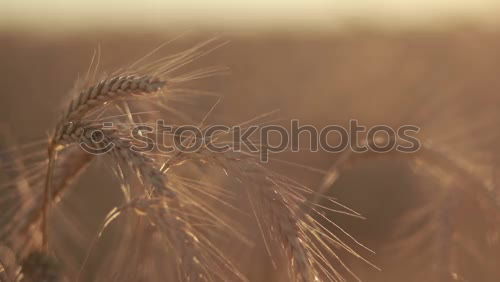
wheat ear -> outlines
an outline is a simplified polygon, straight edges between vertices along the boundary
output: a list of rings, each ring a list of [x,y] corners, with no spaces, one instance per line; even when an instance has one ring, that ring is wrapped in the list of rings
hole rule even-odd
[[[50,202],[50,198],[52,193],[52,187],[53,171],[58,151],[63,150],[62,143],[65,140],[70,140],[72,136],[79,128],[72,125],[86,114],[95,109],[102,106],[106,103],[122,98],[133,95],[145,95],[158,92],[167,82],[150,76],[141,76],[131,75],[127,76],[117,76],[100,81],[97,85],[88,88],[80,92],[70,103],[63,117],[58,123],[54,134],[49,144],[48,151],[48,164],[44,192],[42,211],[42,231],[43,245],[46,249],[48,245],[47,234],[47,214]]]
[[[304,246],[304,239],[299,229],[297,217],[293,214],[283,198],[280,192],[273,189],[271,183],[266,186],[257,188],[258,197],[262,202],[264,209],[264,213],[267,213],[271,218],[270,223],[277,228],[276,235],[281,243],[283,249],[287,255],[290,262],[290,275],[294,281],[301,282],[315,281],[314,269],[310,261],[310,255],[308,251]]]
[[[251,205],[257,221],[265,240],[266,232],[271,236],[271,240],[279,244],[282,252],[286,256],[290,263],[287,263],[290,278],[294,281],[301,282],[316,281],[316,272],[312,263],[313,259],[309,251],[306,246],[307,239],[301,231],[299,225],[300,218],[294,211],[295,207],[291,207],[282,193],[267,176],[265,170],[258,164],[242,155],[238,156],[228,154],[217,157],[222,162],[231,162],[228,166],[236,168],[229,170],[251,186],[245,190]],[[269,252],[271,252],[270,247],[266,243]]]
[[[94,86],[88,88],[79,93],[79,95],[72,100],[67,108],[66,112],[61,120],[57,124],[55,133],[52,139],[52,146],[58,146],[62,140],[66,134],[70,134],[72,127],[68,125],[72,122],[79,121],[86,114],[106,104],[115,100],[127,98],[134,95],[145,95],[157,93],[161,89],[165,87],[167,81],[150,76],[144,76],[130,75],[128,76],[117,76],[107,79],[102,80]]]

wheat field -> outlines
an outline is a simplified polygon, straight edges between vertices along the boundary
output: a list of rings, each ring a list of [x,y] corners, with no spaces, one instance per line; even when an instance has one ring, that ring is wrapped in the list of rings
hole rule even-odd
[[[27,33],[0,33],[0,82],[2,86],[0,157],[0,281],[497,281],[500,276],[500,221],[498,187],[498,124],[500,42],[498,33],[469,27],[438,31],[379,31],[359,28],[328,33],[268,33],[193,34],[176,39],[176,34],[150,33],[98,33],[43,36]],[[246,152],[215,153],[202,150],[191,152],[135,152],[130,148],[138,143],[130,137],[130,128],[139,125],[150,125],[160,118],[174,124],[285,124],[292,118],[319,127],[335,124],[347,126],[351,118],[368,125],[419,125],[422,148],[414,153],[358,154],[284,150],[265,164]],[[104,121],[117,125],[102,136],[101,146],[114,145],[112,152],[95,156],[82,150],[78,144],[92,143],[92,130],[101,128]]]

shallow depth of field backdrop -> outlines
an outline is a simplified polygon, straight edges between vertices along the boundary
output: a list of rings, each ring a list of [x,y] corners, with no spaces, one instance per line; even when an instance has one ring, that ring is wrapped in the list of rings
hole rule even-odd
[[[302,124],[312,124],[321,127],[331,124],[347,125],[349,119],[358,119],[363,125],[413,123],[422,127],[422,135],[439,141],[441,146],[457,148],[458,155],[466,157],[475,153],[496,156],[500,116],[494,108],[500,106],[500,33],[498,19],[500,5],[498,1],[419,1],[413,0],[351,1],[347,0],[257,1],[131,1],[25,1],[3,0],[0,5],[0,122],[8,127],[14,142],[25,143],[36,137],[44,136],[53,125],[65,101],[65,94],[79,74],[85,71],[93,51],[100,44],[103,69],[110,69],[132,61],[167,40],[185,35],[160,52],[167,54],[216,35],[230,42],[197,62],[195,66],[224,65],[230,68],[230,75],[197,81],[192,87],[216,92],[225,96],[211,117],[211,121],[234,124],[280,108],[276,117],[285,119],[298,118]],[[371,160],[342,175],[327,193],[365,216],[365,221],[336,215],[337,223],[377,254],[361,253],[383,270],[379,272],[352,258],[344,258],[363,281],[425,281],[441,281],[433,275],[437,266],[424,250],[433,247],[431,242],[398,242],[398,227],[406,210],[428,200],[421,196],[420,189],[426,189],[426,197],[432,194],[429,184],[413,175],[404,160]],[[90,230],[95,230],[107,213],[116,193],[106,187],[117,184],[97,168],[92,168],[73,190],[79,204],[73,207]],[[499,281],[500,270],[485,272],[480,266],[487,264],[500,266],[500,256],[475,253],[462,270],[466,277],[454,277],[460,281]],[[241,254],[245,272],[252,281],[273,281],[273,271],[260,242],[253,252]],[[338,154],[304,152],[298,153],[282,153],[279,158],[326,170],[338,159]],[[287,171],[311,187],[317,187],[322,180],[321,175],[283,166],[279,169]],[[453,215],[463,226],[464,230],[474,230],[478,219],[492,215],[467,213]],[[470,232],[472,240],[487,240]],[[413,228],[418,229],[423,222],[417,222]],[[459,260],[467,258],[457,255]]]

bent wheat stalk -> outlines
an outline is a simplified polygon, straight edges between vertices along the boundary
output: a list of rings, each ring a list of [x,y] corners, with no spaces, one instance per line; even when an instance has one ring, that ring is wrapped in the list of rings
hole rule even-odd
[[[207,77],[220,72],[222,68],[211,68],[177,76],[171,76],[173,72],[196,59],[219,47],[220,45],[203,50],[217,39],[210,39],[195,46],[183,52],[145,64],[144,60],[155,52],[149,54],[132,64],[127,68],[118,71],[114,74],[91,85],[98,70],[98,62],[93,68],[93,60],[84,83],[91,86],[78,91],[76,96],[72,99],[62,117],[56,125],[54,133],[51,138],[47,149],[48,161],[47,171],[45,179],[42,209],[42,217],[41,228],[44,248],[47,249],[48,244],[47,225],[47,214],[52,196],[53,174],[58,154],[73,143],[67,142],[74,133],[79,129],[75,124],[87,116],[111,103],[121,100],[154,98],[166,90],[166,86]],[[94,74],[90,79],[90,72],[94,67]],[[141,62],[144,66],[137,66]]]
[[[78,91],[57,123],[47,148],[48,161],[45,166],[46,170],[40,208],[35,202],[23,219],[23,224],[4,229],[1,234],[10,234],[10,230],[21,232],[31,230],[41,238],[41,248],[43,253],[48,252],[48,213],[51,203],[60,196],[76,174],[84,170],[86,165],[96,157],[73,145],[87,143],[95,146],[91,135],[94,130],[101,130],[102,126],[87,122],[88,118],[97,116],[100,121],[100,116],[111,104],[116,106],[119,101],[145,101],[157,98],[172,90],[172,85],[210,76],[220,72],[221,68],[209,68],[177,76],[171,76],[172,72],[210,51],[200,50],[214,40],[208,40],[184,52],[146,64],[140,67],[136,67],[140,60],[126,69],[120,70],[114,74],[97,82],[87,74],[84,83],[90,86]],[[206,266],[210,264],[201,252],[200,239],[183,215],[184,203],[180,202],[175,193],[165,181],[165,175],[155,167],[155,160],[146,155],[131,149],[132,144],[128,139],[130,133],[118,132],[106,132],[104,145],[109,144],[115,145],[111,154],[114,164],[124,163],[139,176],[141,181],[154,189],[144,193],[164,198],[164,207],[154,215],[169,224],[165,231],[172,232],[171,240],[176,241],[174,245],[183,247],[180,252],[182,264],[189,268],[181,275],[191,281],[210,280]],[[19,252],[21,258],[25,257],[25,251],[33,248],[33,242],[37,235],[26,240]],[[125,107],[130,117],[130,111],[126,105]],[[189,269],[200,269],[193,272]],[[94,71],[97,72],[97,64]]]
[[[334,249],[343,250],[357,257],[366,263],[375,267],[363,258],[353,249],[330,231],[320,222],[312,218],[312,214],[322,214],[320,205],[310,213],[307,208],[310,204],[306,196],[314,194],[310,189],[297,183],[286,177],[265,168],[249,155],[238,152],[207,155],[207,153],[201,151],[185,156],[178,155],[178,161],[189,159],[202,161],[205,165],[210,164],[224,169],[227,174],[235,178],[244,187],[241,192],[246,193],[247,197],[261,233],[268,253],[275,266],[275,258],[281,258],[288,275],[289,281],[341,281],[345,279],[327,257],[334,257],[338,264],[359,281],[356,276],[342,261]],[[345,234],[358,245],[367,249],[330,220],[326,219],[332,226]]]
[[[159,79],[148,76],[132,76],[119,76],[104,80],[93,86],[83,91],[74,99],[70,103],[64,116],[58,123],[54,134],[50,141],[48,149],[48,165],[44,193],[42,212],[42,228],[43,244],[46,249],[48,243],[47,238],[47,212],[50,201],[52,182],[52,174],[54,163],[56,160],[57,152],[63,149],[63,142],[68,140],[79,128],[74,126],[74,122],[76,122],[80,119],[87,113],[111,101],[131,95],[145,95],[155,93],[167,83]]]

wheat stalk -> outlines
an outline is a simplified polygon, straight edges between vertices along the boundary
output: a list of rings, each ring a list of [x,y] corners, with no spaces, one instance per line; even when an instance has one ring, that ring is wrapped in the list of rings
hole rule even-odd
[[[342,274],[337,271],[337,267],[329,262],[328,256],[333,256],[341,267],[354,277],[359,280],[356,276],[342,261],[335,253],[334,248],[342,249],[371,265],[371,264],[339,238],[332,233],[322,224],[310,216],[315,213],[324,217],[321,211],[313,208],[310,215],[307,208],[310,204],[307,200],[307,196],[314,195],[313,191],[291,180],[285,176],[275,173],[259,164],[252,156],[245,153],[231,152],[213,155],[207,152],[200,151],[187,156],[177,155],[178,161],[183,161],[187,158],[194,160],[200,160],[205,164],[211,164],[217,167],[221,167],[231,176],[237,179],[244,187],[243,193],[246,193],[266,245],[267,250],[273,263],[276,258],[285,257],[284,263],[291,281],[344,281]],[[349,210],[341,213],[354,216],[360,216]],[[336,228],[347,234],[332,222],[328,220]],[[274,251],[275,246],[279,246],[278,254]],[[349,236],[358,245],[365,247]]]
[[[203,54],[199,46],[184,53],[146,65],[135,70],[122,70],[97,82],[94,78],[86,79],[85,83],[90,85],[76,92],[57,124],[48,145],[48,160],[42,166],[46,171],[42,203],[33,203],[29,212],[22,214],[22,224],[3,230],[2,234],[11,234],[30,231],[37,235],[20,247],[20,257],[29,258],[36,252],[49,255],[47,221],[51,203],[61,196],[72,180],[74,174],[82,171],[95,156],[82,151],[76,144],[99,145],[102,150],[113,144],[110,154],[106,154],[122,184],[122,190],[127,203],[123,208],[113,210],[106,219],[103,229],[125,209],[133,209],[146,216],[150,225],[168,242],[176,257],[177,278],[184,281],[246,280],[211,241],[210,225],[215,226],[221,234],[235,236],[242,239],[235,227],[225,221],[224,215],[209,205],[206,196],[212,196],[220,203],[227,204],[215,193],[227,193],[228,188],[215,187],[205,183],[187,182],[173,172],[172,168],[190,161],[199,162],[206,168],[211,167],[226,170],[233,179],[244,180],[245,188],[238,191],[247,193],[266,243],[272,242],[280,250],[276,254],[268,246],[271,259],[280,258],[287,269],[291,280],[301,282],[323,280],[340,281],[344,280],[336,265],[329,262],[329,257],[334,257],[340,266],[350,271],[336,254],[334,249],[338,248],[360,257],[355,251],[311,216],[316,210],[309,214],[307,198],[313,191],[267,169],[244,154],[217,154],[205,151],[186,153],[179,152],[165,161],[165,156],[150,155],[132,150],[133,142],[126,126],[120,126],[113,130],[103,130],[102,115],[111,104],[130,117],[127,125],[136,125],[126,102],[121,109],[118,102],[127,101],[145,102],[170,91],[175,84],[213,74],[216,69],[206,69],[183,76],[171,77],[165,75]],[[142,182],[136,187],[130,188],[133,179],[126,179],[122,165]],[[92,135],[96,130],[103,134],[102,143],[96,144]],[[199,190],[189,190],[190,184]],[[31,267],[26,267],[26,273],[30,272]],[[42,242],[35,242],[39,236]]]
[[[308,281],[315,281],[317,278],[313,267],[311,263],[311,256],[308,250],[304,247],[306,240],[300,230],[297,216],[293,214],[280,193],[270,187],[273,185],[268,185],[259,188],[255,187],[258,191],[257,197],[262,201],[261,205],[265,209],[262,211],[271,217],[270,223],[276,227],[276,235],[278,240],[282,245],[283,251],[287,254],[289,261],[291,278],[295,281],[305,282]]]
[[[46,251],[48,247],[47,222],[47,214],[50,204],[67,186],[71,174],[53,175],[54,171],[60,170],[56,162],[65,161],[78,163],[77,170],[81,170],[95,157],[72,149],[72,145],[83,143],[95,146],[90,135],[95,130],[100,130],[101,126],[86,122],[81,122],[88,116],[112,103],[133,99],[138,100],[155,98],[165,90],[166,86],[212,75],[221,69],[211,68],[172,78],[165,77],[181,66],[206,53],[198,50],[211,41],[207,41],[183,53],[145,65],[136,71],[120,70],[118,74],[102,80],[92,86],[80,91],[70,102],[64,114],[57,124],[48,146],[48,159],[47,172],[41,213],[33,212],[31,216],[25,217],[29,227],[40,225],[43,241],[42,245]],[[155,167],[155,160],[141,153],[132,150],[126,132],[106,133],[104,145],[113,144],[113,162],[126,164],[131,170],[137,173],[145,184],[150,185],[155,189],[144,191],[151,195],[164,198],[164,207],[156,211],[155,215],[157,224],[166,224],[164,231],[171,234],[170,239],[180,255],[179,265],[187,269],[179,276],[188,281],[208,281],[210,274],[205,265],[211,264],[201,253],[200,239],[183,214],[184,204],[177,199],[175,193],[165,181],[165,175]],[[151,75],[138,75],[134,73],[151,73]]]
[[[163,195],[170,198],[175,197],[175,192],[168,188],[164,180],[164,176],[158,169],[154,168],[154,160],[134,150],[130,141],[120,137],[116,131],[103,133],[103,139],[101,143],[97,144],[94,142],[92,134],[96,132],[96,130],[101,130],[103,126],[95,126],[89,123],[71,122],[65,131],[64,129],[65,134],[61,135],[58,142],[60,144],[74,144],[83,143],[89,146],[94,146],[99,145],[103,149],[112,144],[113,149],[112,151],[115,156],[117,161],[127,163],[135,171],[136,171]]]
[[[115,75],[104,79],[82,90],[78,91],[76,96],[70,102],[65,112],[57,124],[48,146],[48,165],[45,179],[44,196],[42,208],[42,221],[41,225],[44,248],[48,247],[47,222],[47,214],[51,201],[53,176],[53,172],[58,153],[70,145],[75,144],[69,141],[78,141],[74,135],[80,135],[82,128],[74,125],[78,121],[84,119],[86,115],[112,102],[125,99],[155,97],[168,84],[174,84],[206,77],[221,72],[221,68],[210,68],[174,77],[169,77],[174,71],[218,47],[204,51],[201,49],[214,42],[215,38],[201,43],[183,52],[138,67],[136,66],[155,52],[149,54],[134,63],[127,68],[117,71]],[[93,66],[93,60],[83,84],[92,84],[98,71],[99,61]],[[94,74],[90,76],[91,69],[94,69]]]
[[[166,83],[160,79],[149,76],[141,76],[132,75],[128,76],[117,76],[100,81],[99,83],[80,92],[78,96],[71,101],[63,117],[58,123],[54,134],[50,142],[48,149],[49,163],[47,171],[43,204],[42,210],[43,218],[42,226],[44,245],[47,245],[47,211],[50,200],[53,164],[55,160],[57,152],[62,149],[62,142],[68,144],[70,140],[76,141],[73,136],[81,134],[82,128],[74,125],[79,119],[83,118],[85,114],[114,100],[126,98],[132,95],[145,95],[158,92]]]

